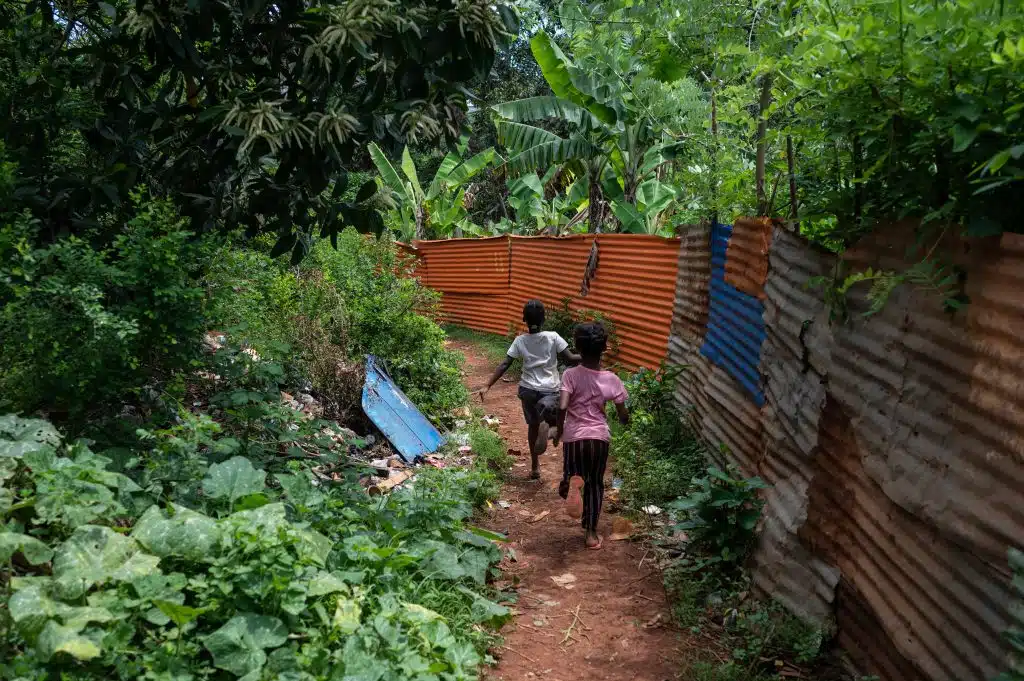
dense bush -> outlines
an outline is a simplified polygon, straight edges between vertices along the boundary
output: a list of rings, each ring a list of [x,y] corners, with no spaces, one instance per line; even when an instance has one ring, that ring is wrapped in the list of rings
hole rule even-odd
[[[493,473],[471,470],[426,471],[410,489],[398,491],[382,502],[371,500],[344,470],[345,445],[312,429],[281,429],[277,414],[242,410],[220,412],[220,423],[194,413],[170,431],[148,433],[152,451],[139,451],[124,474],[110,470],[111,460],[78,443],[67,445],[47,422],[0,416],[0,580],[7,584],[0,613],[1,679],[43,678],[58,673],[77,679],[263,678],[326,679],[370,673],[427,680],[474,679],[493,635],[488,627],[503,622],[509,611],[486,597],[489,568],[501,557],[492,534],[463,527],[475,503],[484,503]],[[266,459],[278,469],[272,474],[241,455],[247,441],[298,449],[304,456]],[[331,467],[342,476],[316,475],[312,465]],[[224,378],[231,393],[247,391]]]
[[[704,467],[706,451],[704,447],[688,429],[672,406],[672,393],[679,370],[662,368],[657,371],[642,369],[628,377],[626,383],[629,399],[627,404],[631,413],[631,423],[626,427],[613,426],[614,471],[623,481],[623,494],[632,506],[638,507],[650,504],[662,504],[678,497],[689,489],[693,477]]]
[[[197,353],[201,334],[207,325],[203,289],[196,284],[196,276],[210,261],[213,250],[208,240],[195,238],[169,202],[148,198],[142,191],[134,193],[135,213],[108,248],[96,249],[86,240],[74,236],[50,238],[43,234],[44,226],[26,216],[7,213],[0,228],[0,338],[0,409],[29,413],[43,410],[79,428],[88,413],[96,413],[149,381],[187,367]]]

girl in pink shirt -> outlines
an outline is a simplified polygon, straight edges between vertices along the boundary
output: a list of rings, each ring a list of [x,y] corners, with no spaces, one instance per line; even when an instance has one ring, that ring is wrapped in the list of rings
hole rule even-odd
[[[607,346],[607,334],[601,323],[580,324],[575,331],[574,338],[577,351],[581,357],[581,365],[567,370],[563,373],[560,391],[560,405],[555,442],[563,441],[563,478],[559,488],[560,495],[567,500],[567,509],[570,516],[582,519],[587,549],[601,549],[602,539],[596,531],[603,500],[603,480],[609,452],[610,433],[605,414],[605,403],[614,402],[620,423],[627,424],[630,417],[625,406],[627,395],[623,382],[613,373],[601,369],[601,357]]]

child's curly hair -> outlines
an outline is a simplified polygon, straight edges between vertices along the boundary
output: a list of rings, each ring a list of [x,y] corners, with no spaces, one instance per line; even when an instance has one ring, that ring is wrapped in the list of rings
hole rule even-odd
[[[574,340],[576,348],[582,357],[587,358],[596,358],[601,356],[605,351],[607,347],[608,335],[603,325],[599,322],[588,322],[577,326],[574,332]]]

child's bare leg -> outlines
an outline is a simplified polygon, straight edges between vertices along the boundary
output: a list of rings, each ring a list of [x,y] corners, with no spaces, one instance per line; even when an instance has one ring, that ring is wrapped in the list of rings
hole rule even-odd
[[[531,455],[531,478],[536,479],[540,477],[538,456],[543,450],[538,451],[536,443],[540,434],[540,424],[528,424],[528,437]]]

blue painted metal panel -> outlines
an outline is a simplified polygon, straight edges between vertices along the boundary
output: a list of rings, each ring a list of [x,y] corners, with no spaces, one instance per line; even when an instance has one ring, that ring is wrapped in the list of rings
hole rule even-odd
[[[764,306],[761,300],[739,290],[725,281],[725,265],[729,240],[732,233],[732,226],[716,224],[712,227],[711,240],[711,265],[710,298],[707,330],[701,353],[736,379],[752,397],[759,407],[765,403],[759,371],[760,349],[766,337],[766,328],[763,318]]]
[[[367,357],[365,382],[362,397],[362,408],[369,418],[391,443],[406,462],[412,462],[416,457],[435,452],[444,442],[442,435],[394,383],[373,355]]]

